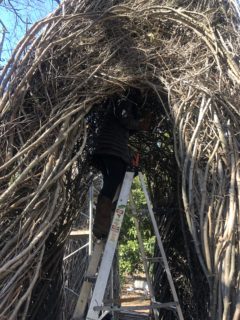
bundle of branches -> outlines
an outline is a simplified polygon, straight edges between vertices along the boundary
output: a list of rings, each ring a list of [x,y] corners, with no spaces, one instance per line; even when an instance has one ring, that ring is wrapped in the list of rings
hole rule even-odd
[[[89,131],[85,117],[93,107],[114,94],[121,94],[127,87],[151,88],[161,101],[163,91],[168,93],[168,100],[164,112],[169,121],[169,129],[174,139],[174,151],[181,174],[181,183],[184,211],[199,263],[208,283],[210,295],[208,306],[210,319],[236,319],[240,318],[239,239],[238,231],[240,175],[239,170],[239,133],[240,123],[238,102],[240,77],[239,62],[239,5],[237,1],[137,0],[81,0],[65,0],[52,15],[34,25],[18,45],[1,75],[1,101],[0,105],[1,129],[1,144],[0,167],[1,172],[0,199],[1,218],[0,267],[1,286],[0,319],[24,319],[28,316],[35,319],[58,319],[61,299],[56,300],[47,316],[38,315],[39,306],[44,306],[49,294],[58,288],[62,257],[62,248],[73,221],[85,196],[89,183],[87,155],[91,148],[88,144]],[[161,157],[161,150],[154,152],[155,157]]]
[[[208,318],[208,309],[209,293],[207,281],[202,271],[189,233],[187,229],[186,222],[183,212],[181,192],[181,173],[177,169],[176,160],[174,154],[174,143],[168,119],[164,118],[159,121],[161,121],[160,133],[151,133],[151,146],[147,140],[145,142],[150,148],[152,156],[148,159],[144,166],[147,174],[149,190],[151,190],[151,196],[160,233],[168,260],[176,289],[182,308],[185,319],[193,319],[204,320]],[[153,271],[152,276],[157,297],[157,301],[168,302],[172,300],[172,295],[164,266],[160,264],[153,263],[151,267]],[[179,317],[171,310],[160,309],[160,319],[173,320]],[[161,256],[158,246],[156,244],[154,256]],[[154,155],[160,153],[159,158]]]
[[[174,153],[174,141],[172,133],[172,126],[168,119],[164,114],[163,106],[159,105],[156,95],[151,94],[151,101],[147,100],[147,105],[151,104],[156,119],[156,123],[162,124],[146,135],[139,133],[131,138],[131,142],[134,146],[141,150],[141,165],[144,169],[148,180],[148,188],[150,192],[156,217],[164,247],[168,260],[176,289],[183,311],[185,319],[193,319],[204,320],[208,318],[208,311],[209,291],[207,281],[201,269],[192,241],[191,237],[187,229],[186,220],[183,213],[183,206],[181,194],[181,172],[178,170]],[[149,263],[149,267],[152,272],[152,278],[156,294],[157,301],[168,302],[172,300],[172,295],[164,266],[161,264]],[[170,309],[166,310],[160,309],[159,319],[163,320],[177,319],[177,315]],[[156,244],[154,256],[157,257],[161,256],[158,246]],[[168,103],[165,99],[165,105]]]

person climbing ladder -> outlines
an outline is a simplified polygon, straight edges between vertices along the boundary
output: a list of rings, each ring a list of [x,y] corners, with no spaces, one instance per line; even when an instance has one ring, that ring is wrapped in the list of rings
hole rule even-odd
[[[112,202],[118,187],[122,182],[127,168],[130,163],[130,158],[128,146],[129,136],[141,130],[146,131],[149,129],[152,115],[150,111],[146,117],[139,117],[140,102],[143,101],[141,91],[138,89],[132,88],[127,90],[123,96],[116,99],[110,99],[108,105],[108,109],[101,129],[96,139],[96,146],[93,155],[92,162],[93,166],[100,170],[103,176],[103,186],[98,197],[93,228],[93,233],[96,238],[106,238],[108,234],[111,223],[112,211],[114,211],[113,203]]]

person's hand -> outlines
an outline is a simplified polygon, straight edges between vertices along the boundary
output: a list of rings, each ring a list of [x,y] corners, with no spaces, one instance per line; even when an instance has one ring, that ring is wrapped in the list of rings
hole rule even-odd
[[[145,115],[144,118],[140,119],[139,122],[139,126],[140,130],[144,131],[148,131],[150,128],[151,123],[152,119],[153,113],[149,113]]]

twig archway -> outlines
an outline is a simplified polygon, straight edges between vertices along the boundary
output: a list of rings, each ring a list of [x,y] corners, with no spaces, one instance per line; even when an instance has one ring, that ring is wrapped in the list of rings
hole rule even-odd
[[[94,106],[114,94],[121,93],[127,86],[150,88],[161,99],[163,90],[168,94],[168,102],[165,106],[165,114],[171,124],[175,155],[181,175],[181,184],[184,212],[201,268],[208,282],[210,295],[209,306],[210,319],[240,319],[239,262],[239,232],[238,227],[240,199],[239,142],[240,121],[239,112],[239,5],[237,1],[186,1],[182,0],[148,1],[143,0],[115,1],[79,1],[71,0],[63,2],[53,14],[33,26],[15,49],[11,58],[1,74],[1,88],[0,114],[1,118],[0,193],[1,226],[0,259],[1,296],[0,307],[0,319],[26,318],[31,302],[33,289],[39,278],[43,276],[43,266],[46,265],[45,276],[51,269],[51,262],[56,253],[61,264],[62,257],[59,253],[79,208],[79,199],[84,199],[89,179],[87,157],[89,133],[85,118]]]

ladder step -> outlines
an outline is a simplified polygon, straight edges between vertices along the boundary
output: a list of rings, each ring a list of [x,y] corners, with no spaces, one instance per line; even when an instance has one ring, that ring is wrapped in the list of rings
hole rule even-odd
[[[155,308],[161,308],[170,309],[174,308],[174,309],[179,306],[179,302],[176,302],[172,301],[174,302],[162,303],[158,302],[154,302],[153,304]]]
[[[87,229],[85,230],[72,230],[69,235],[70,238],[74,238],[85,237],[89,235],[89,230]]]
[[[173,308],[175,309],[179,304],[176,302],[171,302],[163,303],[155,302],[150,305],[144,306],[128,306],[124,307],[112,306],[96,306],[92,309],[97,312],[104,311],[119,311],[144,310],[163,309],[169,309]]]
[[[162,257],[148,257],[144,260],[151,262],[163,262],[163,261]]]

